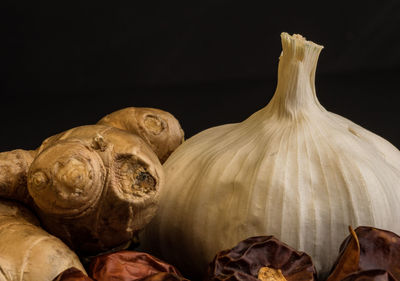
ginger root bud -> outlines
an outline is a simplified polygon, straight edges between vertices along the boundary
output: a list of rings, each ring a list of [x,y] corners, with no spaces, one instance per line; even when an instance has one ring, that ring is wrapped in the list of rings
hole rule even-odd
[[[157,155],[161,163],[164,163],[168,157],[184,140],[184,133],[177,119],[171,114],[163,110],[151,108],[129,107],[114,112],[102,118],[98,123],[98,124],[110,126],[125,130],[138,135],[146,141]]]
[[[0,198],[6,198],[20,201],[27,205],[31,205],[32,201],[26,187],[27,173],[36,153],[35,151],[30,151],[19,149],[0,153]]]

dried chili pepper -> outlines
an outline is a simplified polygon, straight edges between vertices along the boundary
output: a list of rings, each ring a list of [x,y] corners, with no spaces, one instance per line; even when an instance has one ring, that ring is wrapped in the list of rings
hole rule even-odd
[[[395,280],[400,281],[400,236],[392,232],[372,227],[364,226],[360,226],[354,231],[350,228],[350,234],[343,242],[341,246],[339,255],[332,269],[327,281],[340,281],[345,279],[354,280],[368,279],[375,278],[377,280]],[[382,271],[382,273],[371,275],[374,272],[366,272],[375,270]]]
[[[396,279],[388,272],[384,270],[364,270],[366,271],[361,271],[354,273],[351,274],[345,277],[342,281],[396,281]]]
[[[210,264],[208,270],[206,280],[228,280],[232,281],[236,280],[240,281],[249,280],[279,280],[281,281],[316,280],[316,270],[313,264],[310,256],[303,252],[299,252],[272,236],[258,236],[256,237],[251,237],[242,241],[234,248],[222,251],[218,253]]]
[[[89,277],[80,270],[76,268],[72,267],[72,268],[67,269],[60,273],[53,281],[94,281],[93,279]]]
[[[120,251],[112,253],[105,254],[94,257],[89,267],[88,273],[90,277],[87,276],[82,272],[76,269],[69,269],[61,273],[54,281],[107,281],[111,280],[116,281],[190,281],[185,279],[175,267],[149,254],[143,252],[129,251]]]

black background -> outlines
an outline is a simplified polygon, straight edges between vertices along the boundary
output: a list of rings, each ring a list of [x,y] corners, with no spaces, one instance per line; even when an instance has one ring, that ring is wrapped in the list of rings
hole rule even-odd
[[[308,39],[325,46],[321,54],[317,71],[316,86],[320,102],[329,110],[344,116],[387,139],[400,148],[399,115],[398,107],[400,63],[400,1],[322,1],[313,3],[304,1],[291,2],[287,1],[226,1],[216,0],[175,2],[129,1],[122,3],[110,1],[106,5],[84,1],[23,2],[17,1],[3,2],[1,10],[1,90],[0,119],[2,126],[0,137],[0,151],[18,148],[35,149],[46,137],[75,126],[94,123],[104,115],[120,108],[131,106],[157,107],[173,113],[179,120],[188,137],[211,126],[241,121],[268,103],[275,89],[278,58],[281,51],[280,32],[300,33]]]

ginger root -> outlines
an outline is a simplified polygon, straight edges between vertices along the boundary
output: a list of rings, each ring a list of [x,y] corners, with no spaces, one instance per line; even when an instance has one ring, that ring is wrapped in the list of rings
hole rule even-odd
[[[30,151],[19,149],[0,153],[0,198],[5,198],[17,200],[27,205],[31,205],[32,201],[27,189],[27,173],[36,153],[35,151]]]
[[[0,198],[17,200],[35,210],[46,230],[60,238],[69,246],[81,254],[91,255],[127,244],[153,217],[158,205],[158,194],[164,180],[161,162],[165,161],[169,155],[183,140],[183,132],[177,120],[169,113],[158,109],[130,107],[111,113],[100,120],[97,125],[90,125],[74,128],[48,138],[34,152],[21,149],[0,153]]]
[[[125,130],[138,135],[146,141],[157,155],[161,163],[164,163],[169,156],[184,140],[184,133],[177,119],[171,114],[163,110],[152,108],[129,107],[114,112],[102,118],[97,124],[105,125]]]
[[[157,157],[147,144],[139,137],[126,131],[111,127],[99,125],[88,125],[71,129],[46,139],[38,150],[38,154],[31,164],[27,178],[29,192],[36,206],[36,210],[46,230],[60,238],[73,249],[81,254],[90,255],[111,249],[127,242],[152,219],[157,209],[159,189],[163,182],[163,169]]]
[[[71,251],[68,247],[57,238],[47,233],[39,227],[38,221],[30,211],[15,202],[0,200],[0,280],[9,281],[35,281],[39,280],[44,281],[52,281],[58,274],[71,267],[76,267],[84,273],[86,272],[79,260],[75,253]]]
[[[121,129],[133,134],[140,136],[151,148],[155,153],[162,164],[168,157],[184,140],[184,133],[177,119],[171,114],[165,111],[159,109],[151,108],[128,107],[114,112],[102,118],[97,124]],[[30,166],[33,160],[40,151],[38,150],[29,150],[17,149],[12,151],[0,152],[0,198],[16,200],[32,207],[32,199],[27,189],[27,174]],[[42,143],[42,148],[46,142],[54,138],[50,137]]]

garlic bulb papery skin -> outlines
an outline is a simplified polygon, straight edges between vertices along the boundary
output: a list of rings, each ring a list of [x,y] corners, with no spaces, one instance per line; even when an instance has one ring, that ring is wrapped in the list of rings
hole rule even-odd
[[[201,275],[218,251],[232,247],[245,238],[258,235],[273,235],[287,244],[312,256],[321,278],[326,276],[338,253],[340,244],[348,233],[348,226],[368,225],[400,233],[400,151],[389,142],[343,117],[327,111],[317,100],[315,88],[315,74],[318,57],[322,47],[297,35],[281,34],[283,49],[279,62],[277,90],[268,105],[240,123],[223,125],[205,130],[185,141],[170,157],[165,163],[166,185],[161,189],[159,212],[141,236],[143,248],[151,251],[195,276]]]

